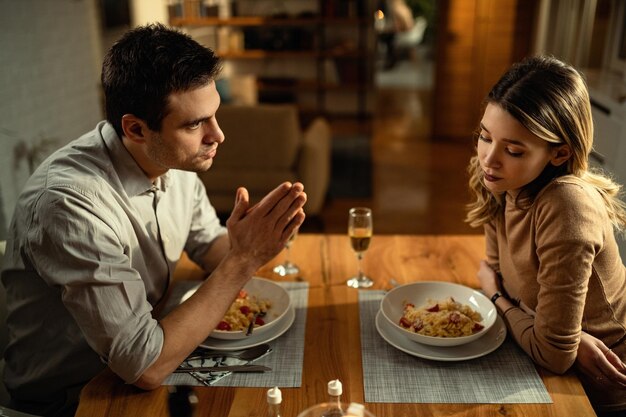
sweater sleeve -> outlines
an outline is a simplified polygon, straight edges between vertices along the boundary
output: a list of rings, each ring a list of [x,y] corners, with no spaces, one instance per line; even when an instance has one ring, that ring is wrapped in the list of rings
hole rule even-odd
[[[500,272],[499,258],[499,254],[495,221],[488,222],[484,226],[484,230],[486,242],[486,255],[488,264],[497,272]]]
[[[539,288],[534,317],[521,309],[509,310],[506,318],[515,339],[536,363],[556,373],[563,373],[572,366],[576,358],[589,279],[592,273],[593,262],[603,245],[604,224],[608,219],[603,203],[595,191],[576,184],[566,183],[554,183],[537,198],[533,224],[536,252],[539,262],[537,281]]]

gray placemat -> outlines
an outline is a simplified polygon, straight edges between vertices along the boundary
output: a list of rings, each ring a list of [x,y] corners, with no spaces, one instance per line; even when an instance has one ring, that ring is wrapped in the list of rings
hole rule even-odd
[[[402,403],[553,403],[531,360],[509,337],[496,351],[477,359],[452,362],[433,361],[413,356],[396,349],[385,341],[376,330],[375,318],[385,291],[360,290],[359,294],[362,358],[365,398],[365,402]]]
[[[290,328],[281,336],[269,343],[272,349],[270,353],[256,360],[254,364],[264,365],[272,368],[272,371],[263,373],[229,373],[212,379],[211,386],[246,387],[300,387],[302,383],[302,371],[309,284],[305,282],[284,282],[279,284],[287,290],[296,313],[294,322]],[[163,385],[204,385],[190,375],[182,373],[174,374],[167,378]],[[176,300],[177,294],[186,294],[190,284],[182,282],[173,289],[171,298]],[[237,364],[242,362],[229,358],[225,363]]]

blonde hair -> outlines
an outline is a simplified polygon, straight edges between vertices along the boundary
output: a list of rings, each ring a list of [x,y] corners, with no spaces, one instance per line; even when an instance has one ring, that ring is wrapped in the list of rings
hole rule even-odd
[[[500,107],[511,115],[533,134],[549,143],[550,146],[568,145],[571,150],[571,156],[567,163],[557,167],[549,163],[538,178],[524,187],[519,197],[528,197],[531,204],[539,191],[555,178],[565,175],[574,175],[597,189],[604,201],[611,221],[617,230],[621,230],[626,224],[626,205],[619,199],[621,186],[600,172],[589,168],[588,158],[593,146],[593,125],[588,90],[582,75],[574,68],[552,57],[539,56],[530,58],[512,66],[494,86],[486,98],[486,102]],[[475,197],[474,201],[467,205],[468,212],[465,221],[474,227],[480,226],[501,215],[503,204],[503,196],[494,194],[485,187],[483,181],[483,173],[477,155],[471,158],[468,168],[470,177],[469,186]]]

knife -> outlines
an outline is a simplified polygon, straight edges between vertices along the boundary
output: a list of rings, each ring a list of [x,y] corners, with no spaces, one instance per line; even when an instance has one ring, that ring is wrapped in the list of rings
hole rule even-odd
[[[271,371],[272,369],[266,366],[258,365],[251,365],[246,365],[219,366],[207,367],[196,367],[182,366],[177,368],[173,373],[200,372],[262,372]]]

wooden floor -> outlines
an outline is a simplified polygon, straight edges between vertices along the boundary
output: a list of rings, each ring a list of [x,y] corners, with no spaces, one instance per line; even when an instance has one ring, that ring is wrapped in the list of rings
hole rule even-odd
[[[347,131],[351,130],[370,131],[372,135],[373,193],[371,199],[355,200],[334,199],[328,201],[317,227],[328,233],[345,233],[347,226],[347,214],[350,207],[363,205],[373,208],[375,234],[464,234],[479,233],[483,231],[471,228],[463,221],[465,214],[464,207],[468,200],[466,167],[472,152],[471,136],[466,142],[440,142],[432,139],[431,126],[432,92],[415,89],[377,89],[374,114],[369,122],[333,122],[333,131]],[[311,223],[304,225],[304,231],[311,227]]]

